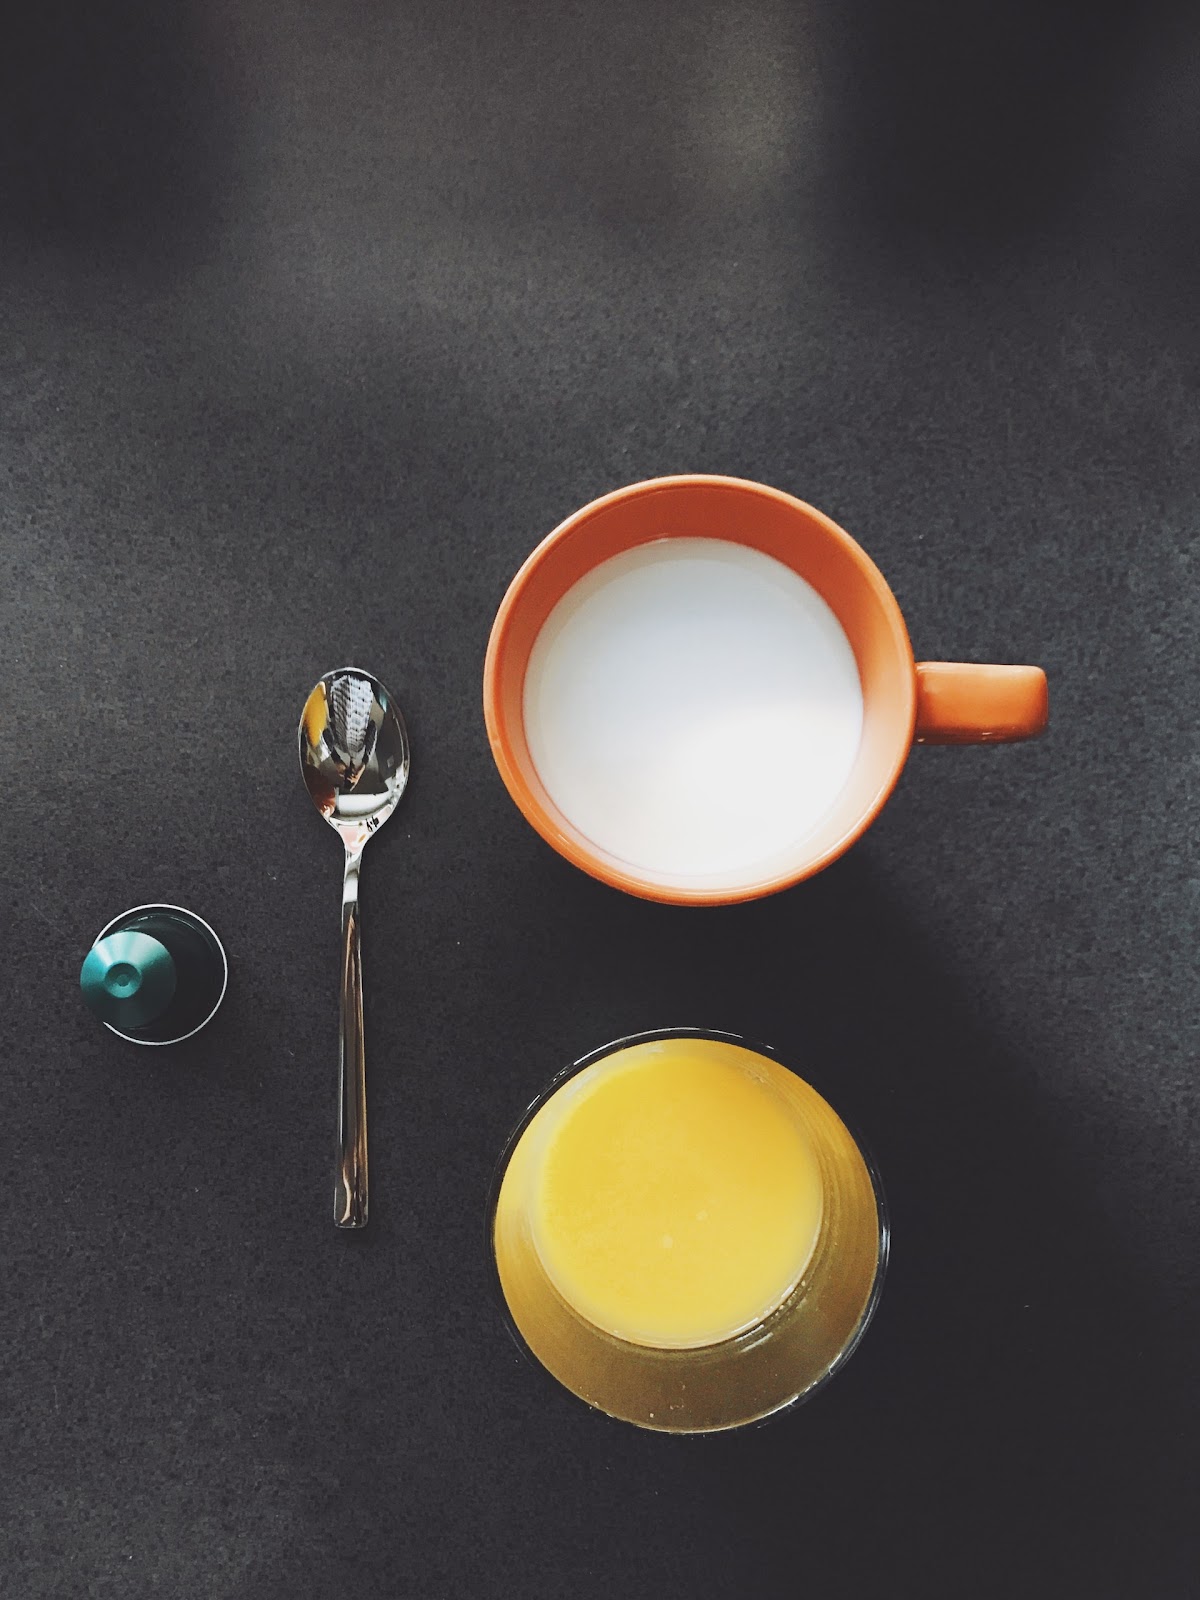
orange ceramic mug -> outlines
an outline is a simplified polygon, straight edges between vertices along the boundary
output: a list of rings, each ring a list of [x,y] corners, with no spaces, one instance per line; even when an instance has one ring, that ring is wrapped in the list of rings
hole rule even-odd
[[[786,493],[751,482],[719,476],[689,475],[645,481],[610,493],[571,515],[535,549],[510,585],[493,625],[485,664],[484,709],[493,756],[510,795],[535,829],[563,856],[595,877],[635,895],[675,904],[723,904],[751,899],[789,887],[829,865],[864,833],[891,794],[913,743],[963,744],[1019,740],[1041,733],[1047,721],[1047,683],[1040,667],[915,661],[899,605],[878,569],[856,542],[823,513]],[[556,629],[578,595],[593,592],[606,573],[656,556],[640,548],[662,540],[715,541],[794,586],[794,573],[832,614],[853,655],[861,697],[861,725],[844,783],[820,816],[768,860],[717,873],[667,871],[633,861],[595,841],[551,796],[530,748],[525,690],[532,656],[548,619]],[[788,572],[760,562],[769,557]]]

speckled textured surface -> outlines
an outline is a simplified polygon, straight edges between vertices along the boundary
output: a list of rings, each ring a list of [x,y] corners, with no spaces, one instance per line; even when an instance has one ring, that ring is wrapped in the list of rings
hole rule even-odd
[[[812,4],[441,7],[195,6],[185,27],[119,5],[18,29],[1,67],[0,644],[7,788],[0,1067],[4,1075],[0,1591],[27,1600],[85,1597],[698,1600],[709,1595],[1178,1597],[1194,1592],[1195,1179],[1200,445],[1194,264],[1200,193],[1196,32],[1182,10],[1017,6],[994,37],[950,7]],[[802,494],[842,521],[876,557],[904,605],[919,656],[1040,661],[1052,676],[1052,733],[1024,748],[919,751],[870,838],[821,879],[766,904],[699,914],[627,901],[561,863],[519,819],[490,765],[478,701],[489,620],[521,558],[565,514],[608,487],[678,469],[735,472]],[[689,1020],[764,1037],[814,1072],[875,1145],[894,1207],[895,1263],[877,1322],[845,1374],[814,1404],[767,1430],[695,1442],[644,1436],[587,1414],[521,1362],[488,1299],[481,1222],[492,1161],[520,1110],[559,1065],[619,1033]],[[404,703],[415,752],[411,793],[367,857],[363,890],[373,1189],[368,1233],[341,1237],[329,1225],[339,853],[304,797],[291,741],[304,694],[320,672],[351,659],[379,673]],[[228,945],[232,988],[217,1022],[177,1052],[137,1052],[94,1026],[74,990],[90,936],[122,907],[159,898],[195,907]]]

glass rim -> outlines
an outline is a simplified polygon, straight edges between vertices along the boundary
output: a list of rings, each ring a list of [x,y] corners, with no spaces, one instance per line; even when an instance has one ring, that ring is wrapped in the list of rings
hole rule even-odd
[[[522,1113],[503,1145],[489,1182],[485,1216],[485,1246],[490,1294],[517,1349],[554,1389],[588,1412],[621,1426],[640,1426],[587,1401],[554,1375],[533,1352],[517,1325],[503,1291],[495,1249],[495,1219],[503,1179],[519,1141],[537,1113],[562,1086],[591,1065],[626,1048],[673,1038],[705,1039],[735,1045],[773,1061],[814,1089],[843,1123],[862,1158],[871,1183],[878,1218],[878,1256],[870,1292],[854,1331],[828,1368],[808,1388],[762,1416],[716,1428],[681,1431],[676,1437],[693,1438],[763,1427],[790,1414],[824,1390],[854,1354],[877,1311],[890,1258],[891,1218],[882,1178],[873,1153],[854,1120],[845,1117],[826,1093],[821,1082],[799,1072],[778,1050],[742,1033],[705,1027],[673,1026],[627,1034],[596,1048],[558,1070]]]

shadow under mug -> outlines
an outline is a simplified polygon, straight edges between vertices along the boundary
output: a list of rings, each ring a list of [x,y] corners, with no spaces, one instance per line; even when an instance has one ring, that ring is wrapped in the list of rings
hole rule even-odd
[[[915,661],[900,607],[877,566],[850,536],[819,510],[777,489],[725,476],[689,475],[648,480],[610,493],[572,514],[533,551],[510,585],[491,629],[484,674],[484,712],[493,757],[510,795],[532,826],[564,857],[599,880],[641,897],[678,904],[727,904],[767,895],[799,882],[829,865],[859,838],[879,813],[898,780],[913,743],[963,744],[1020,740],[1041,733],[1047,722],[1047,683],[1040,667]],[[736,882],[698,885],[646,873],[595,844],[556,806],[539,777],[523,724],[525,676],[538,635],[558,602],[599,564],[646,543],[676,536],[732,541],[774,558],[810,584],[834,612],[854,652],[864,701],[861,743],[847,783],[832,808],[783,861]]]
[[[629,1036],[596,1050],[558,1075],[530,1107],[508,1140],[494,1176],[488,1207],[488,1249],[496,1297],[517,1345],[570,1392],[598,1411],[653,1431],[706,1434],[763,1422],[810,1398],[838,1372],[856,1349],[878,1305],[889,1252],[890,1230],[882,1183],[867,1148],[825,1098],[770,1049],[733,1034],[698,1028],[675,1028]],[[820,1183],[819,1226],[804,1271],[779,1303],[731,1336],[683,1345],[617,1335],[567,1299],[547,1268],[537,1241],[538,1191],[549,1141],[570,1111],[569,1096],[583,1074],[601,1073],[673,1041],[747,1075],[773,1097],[800,1132]],[[652,1187],[663,1174],[646,1173]]]

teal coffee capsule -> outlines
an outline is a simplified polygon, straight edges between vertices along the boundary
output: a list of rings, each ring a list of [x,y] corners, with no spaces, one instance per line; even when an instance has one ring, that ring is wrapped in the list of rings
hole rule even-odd
[[[197,1032],[213,1017],[223,998],[229,973],[225,951],[213,929],[201,917],[181,907],[151,903],[123,912],[103,929],[84,960],[80,974],[81,991],[88,1006],[116,1034],[137,1043],[159,1045],[178,1042]]]

